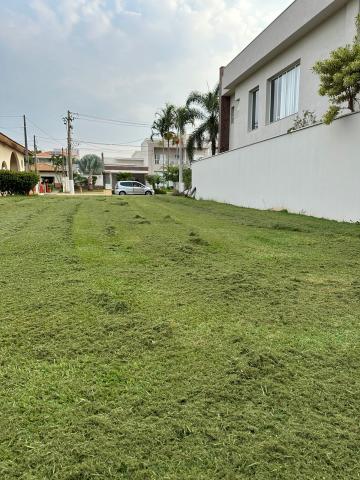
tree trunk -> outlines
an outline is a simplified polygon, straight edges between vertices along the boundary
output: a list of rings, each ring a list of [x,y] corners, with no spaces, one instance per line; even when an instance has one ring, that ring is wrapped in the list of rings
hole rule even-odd
[[[216,140],[214,139],[213,138],[211,142],[212,156],[216,155]]]
[[[93,190],[93,179],[91,174],[88,178],[88,189],[89,191]]]
[[[182,138],[180,135],[179,140],[179,191],[181,194],[184,189],[183,188],[183,149]]]
[[[355,98],[351,97],[349,99],[348,109],[349,108],[351,112],[355,112],[354,99]]]
[[[162,163],[163,179],[163,186],[165,186],[164,176],[165,170],[165,150],[164,137],[162,140],[163,154]]]
[[[169,175],[170,158],[170,141],[168,138],[167,143],[167,169]],[[167,182],[167,186],[169,189],[169,179]]]

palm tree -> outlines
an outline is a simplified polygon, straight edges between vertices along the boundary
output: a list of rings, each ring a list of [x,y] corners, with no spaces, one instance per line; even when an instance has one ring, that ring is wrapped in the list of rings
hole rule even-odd
[[[219,114],[220,108],[219,95],[220,89],[219,84],[213,90],[204,94],[200,92],[196,91],[191,92],[186,103],[187,107],[196,106],[195,112],[196,119],[200,120],[200,123],[197,127],[191,134],[188,140],[187,146],[187,150],[190,161],[192,161],[194,152],[196,146],[201,149],[205,140],[211,143],[212,156],[216,154],[218,134],[219,132]]]
[[[180,188],[182,188],[183,180],[183,163],[184,165],[183,156],[183,138],[186,132],[186,125],[194,125],[195,120],[197,117],[197,111],[193,109],[186,106],[182,106],[174,109],[174,125],[176,129],[179,148],[179,182]]]
[[[102,174],[104,166],[102,159],[98,156],[94,154],[88,154],[81,158],[77,163],[80,173],[87,177],[88,181],[88,189],[91,190],[93,189],[93,175],[98,175]]]
[[[169,168],[170,160],[170,143],[173,139],[175,135],[172,130],[174,126],[174,115],[175,107],[172,105],[167,103],[161,111],[156,113],[157,118],[154,122],[152,128],[153,134],[152,132],[151,140],[155,136],[161,136],[163,143],[166,139],[167,143],[167,165]],[[163,145],[163,154],[164,152],[164,143]],[[164,169],[164,163],[163,165],[163,171]]]

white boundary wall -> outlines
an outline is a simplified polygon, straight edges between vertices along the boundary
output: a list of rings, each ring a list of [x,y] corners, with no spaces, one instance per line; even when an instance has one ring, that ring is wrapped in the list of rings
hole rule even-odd
[[[288,134],[198,161],[193,164],[193,184],[197,189],[197,198],[221,202],[258,209],[286,209],[290,212],[343,221],[360,221],[360,114],[353,114],[338,119],[330,126],[321,124]]]

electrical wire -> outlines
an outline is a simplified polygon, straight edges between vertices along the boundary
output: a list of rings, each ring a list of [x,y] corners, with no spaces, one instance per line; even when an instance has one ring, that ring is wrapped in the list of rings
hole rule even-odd
[[[87,141],[79,139],[75,139],[73,140],[80,144],[93,145],[113,146],[121,146],[130,147],[139,148],[141,147],[141,143],[140,145],[135,145],[128,143],[109,143],[97,142]],[[137,142],[142,140],[141,138],[140,140],[136,140]]]
[[[58,140],[56,139],[50,134],[37,125],[31,120],[27,117],[28,122],[34,126],[32,127],[34,127],[46,135],[48,135],[49,138],[53,140]]]
[[[151,125],[143,122],[138,122],[119,120],[112,119],[90,115],[78,113],[73,113],[81,120],[96,121],[100,122],[109,123],[119,124],[131,126],[137,126],[142,127],[151,128]]]

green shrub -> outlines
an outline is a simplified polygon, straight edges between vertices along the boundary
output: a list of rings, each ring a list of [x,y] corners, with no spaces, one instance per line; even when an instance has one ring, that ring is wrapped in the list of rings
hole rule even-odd
[[[11,195],[18,194],[23,195],[27,195],[35,186],[39,182],[39,177],[36,173],[30,172],[18,172],[14,171],[0,170],[0,194],[3,195],[7,194]]]
[[[154,188],[155,194],[167,194],[167,190],[166,189],[156,188],[155,190]]]
[[[132,173],[128,172],[121,172],[116,175],[116,177],[117,181],[134,180],[134,175]]]

